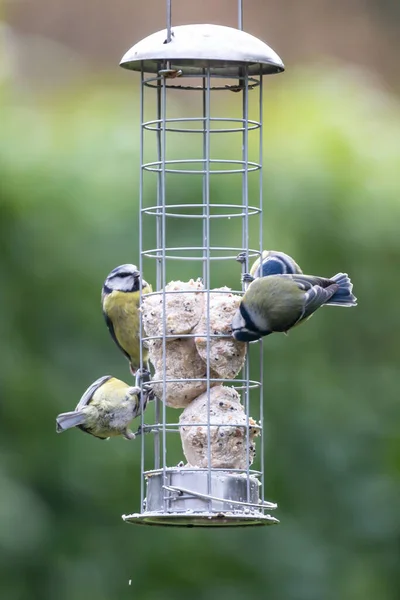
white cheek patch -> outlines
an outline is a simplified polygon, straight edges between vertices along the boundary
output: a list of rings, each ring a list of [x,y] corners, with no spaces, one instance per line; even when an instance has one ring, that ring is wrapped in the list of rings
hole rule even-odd
[[[241,329],[245,327],[245,322],[239,310],[238,310],[234,316],[231,324],[232,330],[237,330]]]
[[[112,290],[124,291],[125,292],[131,291],[134,287],[134,280],[133,276],[127,276],[123,277],[115,276],[110,278],[107,284]]]
[[[263,315],[259,312],[255,312],[250,315],[251,319],[257,330],[258,331],[263,331],[267,329],[268,329],[268,321],[265,315]]]

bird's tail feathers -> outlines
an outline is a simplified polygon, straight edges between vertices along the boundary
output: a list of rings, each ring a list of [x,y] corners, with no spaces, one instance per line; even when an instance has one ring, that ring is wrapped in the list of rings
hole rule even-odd
[[[84,424],[85,420],[85,416],[83,412],[79,411],[70,411],[72,412],[61,413],[56,419],[56,432],[60,433],[68,429]]]
[[[357,299],[352,293],[353,285],[350,279],[346,273],[339,273],[329,279],[334,282],[340,287],[325,305],[350,306],[357,306]]]

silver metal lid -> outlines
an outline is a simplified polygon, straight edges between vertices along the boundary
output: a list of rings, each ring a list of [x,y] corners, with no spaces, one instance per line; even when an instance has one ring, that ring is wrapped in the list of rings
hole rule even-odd
[[[181,70],[185,74],[201,75],[204,68],[210,67],[212,75],[228,75],[234,77],[239,75],[240,68],[244,65],[248,66],[249,75],[266,74],[278,73],[284,71],[284,65],[279,56],[266,44],[257,38],[243,31],[224,26],[209,24],[195,24],[172,27],[171,43],[167,43],[167,29],[162,30],[147,37],[136,44],[126,52],[119,65],[124,68],[140,72],[142,65],[145,73],[156,73],[160,68],[160,62],[169,60],[171,69]]]

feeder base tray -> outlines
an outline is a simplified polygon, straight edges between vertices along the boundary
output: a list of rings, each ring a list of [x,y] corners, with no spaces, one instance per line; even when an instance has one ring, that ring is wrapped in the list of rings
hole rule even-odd
[[[153,513],[145,513],[139,514],[123,515],[124,521],[129,523],[147,525],[185,527],[219,527],[258,526],[279,524],[279,520],[269,515],[259,514],[253,514],[245,515],[207,513],[195,514],[177,514],[171,513],[167,514]]]

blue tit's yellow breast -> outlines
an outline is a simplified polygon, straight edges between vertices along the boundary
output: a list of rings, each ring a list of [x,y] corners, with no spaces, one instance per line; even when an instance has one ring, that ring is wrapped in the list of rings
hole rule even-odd
[[[117,393],[121,393],[121,397],[125,395],[129,385],[124,382],[123,381],[113,377],[112,377],[102,385],[96,392],[103,394],[105,397],[109,394],[113,392]]]
[[[125,399],[129,385],[118,379],[112,377],[96,390],[92,399],[91,404],[102,410],[111,408],[110,406],[119,404]]]
[[[85,429],[91,434],[101,438],[106,438],[116,436],[122,434],[131,420],[134,418],[137,407],[136,395],[133,400],[128,392],[129,385],[115,378],[111,378],[96,390],[90,403],[85,409],[86,417]]]
[[[129,356],[133,365],[138,367],[140,360],[140,349],[139,342],[140,336],[139,332],[140,324],[140,316],[139,311],[140,295],[139,291],[128,292],[113,291],[103,299],[103,309],[112,323],[115,336],[119,345]],[[142,290],[142,293],[148,293],[152,291],[150,285]],[[147,360],[147,352],[144,351],[143,356],[144,360]]]

